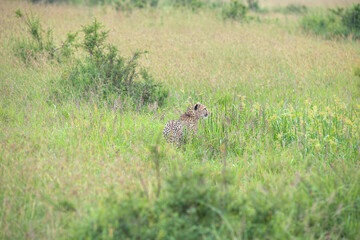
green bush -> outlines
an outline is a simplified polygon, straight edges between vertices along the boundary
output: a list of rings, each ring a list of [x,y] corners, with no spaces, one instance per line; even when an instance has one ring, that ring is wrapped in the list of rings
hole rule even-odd
[[[103,27],[96,19],[91,25],[83,27],[84,39],[81,45],[88,56],[83,60],[79,60],[62,79],[60,86],[62,87],[61,91],[65,97],[69,95],[77,99],[88,99],[95,95],[100,99],[111,100],[119,96],[131,98],[137,104],[142,105],[155,102],[156,101],[159,105],[163,104],[168,94],[167,90],[164,89],[161,84],[155,82],[149,73],[144,69],[139,67],[137,62],[142,53],[136,51],[131,58],[127,59],[119,55],[117,48],[113,45],[105,43],[108,36],[108,31],[100,31]]]
[[[249,9],[254,11],[258,11],[260,10],[259,1],[257,0],[247,0],[248,6]]]
[[[116,1],[115,2],[115,9],[118,11],[131,12],[133,8],[144,9],[149,7],[156,8],[158,5],[159,0],[118,0]]]
[[[29,38],[17,41],[15,45],[15,54],[27,63],[31,60],[39,60],[40,58],[53,59],[60,61],[67,59],[74,53],[75,47],[81,47],[87,53],[87,57],[83,60],[77,60],[75,65],[68,71],[64,73],[59,86],[54,83],[53,100],[60,100],[64,98],[71,97],[78,99],[89,99],[94,95],[103,100],[111,100],[120,96],[132,99],[134,103],[140,106],[156,102],[160,105],[163,104],[168,95],[168,91],[162,87],[161,83],[156,83],[150,74],[144,68],[140,68],[137,62],[142,53],[136,51],[131,58],[127,59],[119,55],[118,50],[114,45],[106,44],[106,40],[108,36],[108,31],[100,31],[104,27],[95,20],[92,25],[83,27],[84,39],[81,44],[75,44],[77,33],[74,34],[68,33],[67,37],[60,47],[55,46],[51,29],[45,31],[42,26],[39,19],[32,15],[24,16],[19,9],[16,13],[18,17],[22,18],[27,26],[31,38]]]
[[[200,0],[172,0],[171,3],[174,7],[184,7],[192,9],[194,11],[201,8],[205,6],[205,2],[204,2]]]
[[[53,59],[60,61],[67,59],[72,53],[74,45],[75,38],[77,34],[68,33],[66,40],[58,47],[54,42],[53,31],[50,29],[44,30],[41,23],[39,18],[33,15],[24,15],[19,9],[15,12],[18,17],[23,20],[27,28],[27,30],[30,36],[26,38],[17,40],[14,46],[15,55],[19,56],[25,63],[29,63],[32,60],[38,60],[42,58]]]
[[[357,38],[360,38],[360,4],[356,4],[351,8],[346,10],[346,11],[342,17],[342,21],[343,23],[348,29],[351,33],[355,34],[356,39]]]
[[[230,235],[230,229],[225,226],[223,221],[226,220],[228,210],[236,204],[234,197],[230,193],[225,191],[225,183],[211,181],[206,172],[189,172],[182,174],[176,174],[167,179],[166,186],[163,195],[158,201],[158,207],[159,214],[166,213],[166,218],[159,218],[159,228],[168,236],[172,236],[176,239],[193,239],[214,238],[214,231],[221,231],[223,235]]]
[[[293,4],[289,4],[288,7],[287,5],[283,11],[285,13],[304,14],[307,13],[308,9],[305,5],[299,5]]]
[[[115,1],[113,0],[86,0],[82,3],[86,3],[91,6],[102,5],[112,4]],[[67,1],[71,1],[73,0],[69,0]],[[59,0],[55,0],[57,1]]]
[[[218,185],[208,178],[205,172],[196,171],[183,174],[175,174],[167,179],[165,187],[160,197],[154,200],[150,200],[140,194],[127,196],[125,199],[118,199],[112,195],[105,203],[107,205],[97,213],[89,222],[85,222],[81,227],[77,226],[74,235],[74,239],[182,239],[210,239],[215,238],[218,231],[222,232],[222,237],[229,236],[230,238],[232,229],[228,224],[225,214],[233,212],[238,212],[242,202],[235,201],[234,197],[225,192],[222,185]]]
[[[156,232],[153,228],[157,217],[153,210],[153,206],[148,202],[146,198],[142,196],[135,196],[129,195],[126,199],[119,200],[114,197],[109,198],[105,203],[107,207],[100,210],[95,216],[82,226],[77,226],[74,231],[75,233],[73,239],[156,239]]]
[[[241,3],[237,0],[233,0],[228,4],[224,5],[222,12],[223,18],[226,19],[238,20],[242,20],[246,19],[247,7],[243,4]]]
[[[346,35],[346,28],[342,23],[341,18],[331,13],[326,13],[328,14],[318,12],[316,13],[314,12],[304,16],[301,23],[302,27],[305,31],[316,33],[315,34],[324,36],[327,38],[329,38],[337,36],[342,36]]]
[[[307,31],[312,32],[318,35],[322,35],[328,38],[339,36],[342,37],[346,37],[350,35],[355,39],[360,38],[360,4],[357,4],[352,7],[348,9],[344,10],[343,8],[331,9],[326,13],[314,12],[304,16],[301,24],[303,29]]]
[[[148,1],[146,0],[130,0],[130,3],[133,7],[138,8],[146,8],[148,4]]]
[[[73,228],[73,239],[288,239],[297,238],[301,239],[322,238],[325,233],[338,238],[353,239],[358,237],[358,224],[360,220],[358,216],[360,198],[357,193],[360,189],[356,183],[359,179],[360,175],[354,171],[349,172],[355,179],[350,178],[342,179],[344,185],[337,185],[339,180],[336,174],[330,174],[326,181],[325,188],[323,181],[315,176],[303,176],[297,181],[296,186],[279,192],[271,184],[245,190],[241,190],[227,174],[215,175],[203,170],[191,171],[176,173],[166,179],[165,184],[159,197],[153,200],[141,193],[120,198],[112,195],[87,219],[83,219],[80,224],[76,223]]]
[[[64,3],[77,4],[84,4],[92,6],[99,5],[111,4],[115,1],[113,0],[29,0],[33,3],[38,3],[42,2],[52,4],[60,4]]]
[[[115,2],[115,9],[118,11],[126,12],[130,13],[132,11],[132,7],[129,1],[123,0],[119,0]]]

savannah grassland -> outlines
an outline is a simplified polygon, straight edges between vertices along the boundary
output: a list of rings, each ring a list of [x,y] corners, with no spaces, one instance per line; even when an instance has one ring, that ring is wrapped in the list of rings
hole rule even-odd
[[[202,184],[227,191],[241,199],[244,211],[230,218],[219,209],[211,208],[221,217],[219,225],[211,225],[206,238],[217,239],[360,239],[360,173],[359,169],[360,149],[360,79],[354,75],[353,69],[360,64],[360,42],[349,39],[328,40],[299,31],[300,16],[275,13],[259,14],[260,20],[246,22],[224,21],[215,11],[200,10],[196,13],[185,9],[134,10],[131,14],[125,14],[108,7],[91,7],[59,5],[38,5],[17,1],[0,1],[0,239],[67,239],[88,226],[106,206],[106,200],[110,195],[123,200],[129,195],[142,195],[150,204],[166,194],[166,179],[172,176],[200,171],[205,173],[208,180]],[[146,106],[139,109],[129,109],[126,100],[104,104],[99,100],[84,101],[71,99],[60,103],[51,101],[52,83],[64,78],[75,60],[59,63],[43,58],[25,65],[13,52],[16,41],[27,36],[26,30],[14,13],[19,8],[24,12],[32,12],[38,16],[45,27],[52,28],[57,42],[63,41],[68,31],[74,32],[91,23],[95,16],[109,31],[109,42],[117,46],[123,56],[130,56],[136,49],[149,51],[139,61],[156,79],[169,89],[169,96],[163,106]],[[211,112],[211,116],[200,124],[197,138],[180,148],[165,143],[161,134],[166,121],[177,118],[191,102],[202,102]],[[110,239],[114,230],[110,226],[101,236]],[[159,235],[158,239],[167,239],[170,235]],[[224,183],[226,178],[232,179],[230,183]]]

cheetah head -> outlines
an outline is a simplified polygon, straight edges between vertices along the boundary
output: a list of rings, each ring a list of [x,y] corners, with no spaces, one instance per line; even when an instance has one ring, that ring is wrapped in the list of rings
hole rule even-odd
[[[198,115],[198,118],[207,118],[210,113],[209,112],[205,105],[204,105],[200,103],[196,103],[193,107],[192,109],[194,112],[197,117]]]

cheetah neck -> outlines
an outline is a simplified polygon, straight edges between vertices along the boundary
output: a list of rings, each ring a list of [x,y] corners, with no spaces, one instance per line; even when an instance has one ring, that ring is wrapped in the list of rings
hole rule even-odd
[[[179,119],[179,121],[184,122],[188,122],[197,123],[199,119],[199,118],[193,115],[191,115],[186,113],[182,115],[181,115]]]

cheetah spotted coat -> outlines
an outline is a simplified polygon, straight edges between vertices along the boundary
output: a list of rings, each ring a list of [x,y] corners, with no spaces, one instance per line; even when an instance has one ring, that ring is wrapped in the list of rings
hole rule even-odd
[[[198,122],[201,118],[205,118],[209,115],[209,111],[207,109],[203,104],[198,103],[188,108],[188,109],[184,114],[180,116],[179,120],[171,120],[167,122],[164,128],[163,133],[164,137],[166,138],[168,143],[174,143],[180,145],[184,143],[184,139],[186,132],[193,133],[197,133],[197,128]]]

